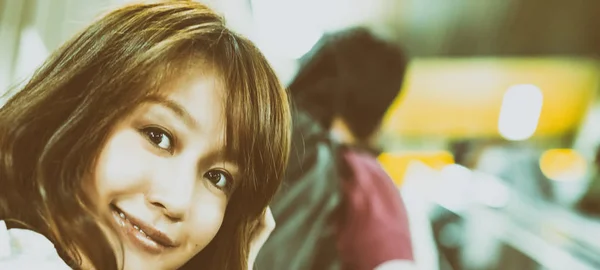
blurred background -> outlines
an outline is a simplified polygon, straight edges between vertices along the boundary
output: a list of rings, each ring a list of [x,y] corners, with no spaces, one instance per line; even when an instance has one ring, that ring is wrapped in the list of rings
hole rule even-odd
[[[224,15],[231,27],[256,41],[286,84],[294,77],[300,57],[311,49],[323,34],[359,25],[368,27],[383,37],[404,47],[411,59],[402,94],[396,98],[385,119],[380,143],[384,152],[378,158],[401,190],[410,214],[415,254],[420,269],[600,269],[600,198],[600,182],[598,171],[600,164],[600,108],[598,99],[600,32],[594,29],[600,22],[600,1],[557,1],[505,0],[499,1],[441,0],[213,0],[207,2]],[[130,1],[120,0],[0,0],[0,92],[19,85],[63,42],[107,10]]]

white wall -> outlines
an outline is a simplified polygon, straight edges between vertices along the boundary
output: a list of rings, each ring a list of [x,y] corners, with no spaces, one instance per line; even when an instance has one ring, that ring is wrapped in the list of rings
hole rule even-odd
[[[13,65],[15,61],[15,51],[18,46],[19,30],[22,18],[22,13],[24,5],[24,1],[3,1],[3,8],[0,12],[0,94],[3,93],[12,81],[13,71]]]

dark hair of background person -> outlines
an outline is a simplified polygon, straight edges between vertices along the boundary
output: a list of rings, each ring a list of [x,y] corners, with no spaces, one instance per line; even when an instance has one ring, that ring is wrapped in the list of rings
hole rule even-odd
[[[222,18],[203,5],[192,1],[165,1],[158,3],[129,5],[111,12],[89,26],[53,53],[19,92],[15,93],[0,111],[0,219],[32,229],[45,235],[56,245],[65,260],[77,267],[85,256],[96,269],[117,269],[117,255],[98,225],[98,215],[90,208],[93,204],[83,191],[85,182],[93,173],[95,162],[115,124],[151,95],[160,95],[161,86],[188,70],[209,66],[219,71],[227,89],[226,108],[226,144],[228,153],[242,170],[242,180],[232,195],[221,228],[211,243],[186,265],[197,269],[246,269],[249,244],[253,228],[280,185],[287,161],[290,137],[290,115],[287,96],[270,65],[251,42],[227,29]]]
[[[380,39],[365,28],[354,28],[324,36],[311,51],[301,59],[301,68],[289,87],[293,100],[301,107],[310,113],[327,130],[336,116],[341,117],[358,140],[365,140],[377,130],[385,113],[395,98],[400,93],[408,61],[408,57],[400,47],[395,44]]]

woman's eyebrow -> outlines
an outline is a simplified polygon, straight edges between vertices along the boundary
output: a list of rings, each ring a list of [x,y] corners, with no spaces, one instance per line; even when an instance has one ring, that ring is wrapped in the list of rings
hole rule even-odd
[[[176,101],[158,96],[151,96],[147,98],[148,103],[149,102],[155,103],[164,107],[168,109],[176,115],[183,120],[183,121],[189,128],[194,129],[198,129],[200,126],[197,120],[180,104]]]

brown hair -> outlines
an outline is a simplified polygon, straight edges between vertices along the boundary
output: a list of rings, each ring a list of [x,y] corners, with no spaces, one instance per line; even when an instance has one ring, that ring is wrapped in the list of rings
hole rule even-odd
[[[280,185],[289,150],[290,120],[287,96],[274,72],[258,49],[249,41],[226,28],[223,19],[205,6],[191,1],[172,1],[130,5],[111,12],[91,25],[61,47],[37,71],[29,82],[0,109],[0,218],[23,223],[49,237],[76,265],[82,262],[80,255],[88,259],[96,269],[117,269],[117,256],[100,229],[95,214],[89,210],[91,203],[83,191],[83,178],[93,170],[96,159],[114,125],[161,85],[184,71],[207,62],[215,66],[222,76],[228,90],[226,105],[227,131],[227,150],[242,170],[243,179],[231,196],[221,228],[212,242],[185,266],[212,269],[245,269],[252,228]]]

